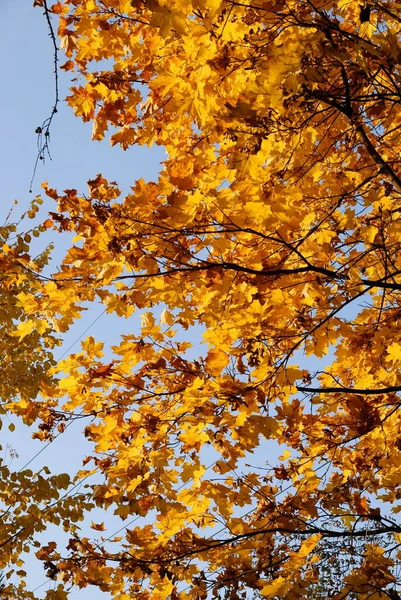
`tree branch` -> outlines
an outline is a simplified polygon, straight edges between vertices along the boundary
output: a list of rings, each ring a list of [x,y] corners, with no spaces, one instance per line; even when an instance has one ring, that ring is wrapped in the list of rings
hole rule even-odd
[[[49,35],[51,39],[53,47],[54,82],[55,88],[55,97],[53,107],[50,116],[43,121],[42,125],[36,128],[35,133],[37,133],[37,154],[30,184],[29,192],[32,193],[32,187],[35,177],[39,161],[45,161],[46,154],[51,158],[49,144],[50,146],[50,130],[53,119],[58,110],[58,105],[60,101],[59,96],[58,71],[58,48],[55,34],[51,20],[49,9],[47,4],[47,0],[43,0],[44,13],[49,31]]]
[[[401,386],[390,386],[383,388],[373,389],[367,388],[363,389],[357,388],[350,388],[338,386],[334,387],[328,387],[324,388],[304,386],[296,386],[297,391],[307,393],[319,394],[338,393],[336,392],[351,393],[365,395],[374,395],[392,393],[401,391]]]

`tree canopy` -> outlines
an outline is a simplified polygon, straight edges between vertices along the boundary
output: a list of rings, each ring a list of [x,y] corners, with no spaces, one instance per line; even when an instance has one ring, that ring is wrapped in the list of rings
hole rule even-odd
[[[1,326],[5,371],[1,383],[4,412],[11,411],[36,428],[34,436],[47,441],[79,415],[94,450],[76,476],[25,471],[11,477],[5,464],[0,469],[4,523],[1,528],[1,566],[8,574],[32,545],[56,585],[47,598],[64,600],[70,586],[95,586],[119,600],[174,600],[251,598],[397,600],[401,584],[401,440],[400,435],[401,291],[401,5],[393,1],[315,0],[67,0],[50,6],[43,0],[34,3],[58,20],[58,41],[67,58],[60,68],[74,74],[68,102],[78,117],[93,123],[92,140],[110,139],[111,146],[160,145],[167,153],[157,182],[135,181],[128,196],[101,175],[88,181],[89,192],[56,189],[53,181],[43,184],[55,207],[33,235],[48,229],[76,236],[60,265],[50,273],[46,265],[50,251],[36,260],[29,254],[31,231],[9,241],[14,226],[3,226]],[[81,350],[56,363],[51,350],[90,303],[101,301],[108,312],[125,320],[125,333],[111,355],[93,335],[83,341]],[[92,523],[92,536],[81,535],[77,522],[91,517],[91,510],[111,512],[123,519],[120,535],[109,538],[103,523]],[[67,546],[39,541],[48,522],[61,525],[70,537]],[[20,569],[18,586],[6,581],[7,597],[30,598]],[[70,491],[91,473],[96,481],[77,496]],[[35,200],[28,215],[34,217],[39,199]]]

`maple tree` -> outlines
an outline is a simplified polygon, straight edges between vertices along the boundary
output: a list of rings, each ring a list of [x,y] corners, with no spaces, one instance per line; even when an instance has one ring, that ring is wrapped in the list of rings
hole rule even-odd
[[[61,68],[75,75],[68,102],[78,117],[93,123],[92,139],[101,141],[109,129],[111,145],[161,145],[167,153],[157,182],[133,181],[132,192],[123,198],[117,185],[100,175],[88,182],[89,194],[43,186],[54,207],[38,233],[47,228],[76,235],[56,273],[43,273],[44,259],[32,260],[27,237],[10,246],[4,229],[4,306],[12,305],[12,313],[1,315],[10,363],[23,376],[2,381],[5,409],[21,416],[27,424],[40,423],[34,436],[48,441],[74,417],[87,418],[84,433],[94,449],[75,479],[61,474],[45,478],[26,471],[6,486],[7,468],[0,471],[8,495],[21,498],[20,514],[6,507],[0,569],[16,559],[48,522],[61,522],[70,539],[65,549],[51,541],[36,552],[51,578],[61,581],[47,598],[65,598],[68,585],[93,585],[119,599],[274,598],[397,599],[400,582],[401,504],[400,381],[401,346],[399,294],[401,287],[400,43],[401,9],[395,2],[373,0],[362,5],[353,0],[257,0],[68,0],[48,6],[45,0],[34,2],[59,18],[58,34],[66,59]],[[93,301],[103,302],[107,312],[126,319],[126,331],[109,359],[103,344],[91,336],[82,342],[82,349],[55,364],[50,348]],[[93,536],[82,535],[77,525],[93,507],[114,513],[124,521],[121,535],[108,537],[104,523],[92,523]],[[60,496],[54,486],[67,489],[92,473],[98,481],[81,495]],[[22,571],[20,589],[6,588],[9,595],[25,596]],[[138,313],[142,324],[138,334],[132,323]],[[203,347],[191,347],[202,331]],[[27,371],[26,355],[38,357]],[[44,514],[33,507],[46,503]]]

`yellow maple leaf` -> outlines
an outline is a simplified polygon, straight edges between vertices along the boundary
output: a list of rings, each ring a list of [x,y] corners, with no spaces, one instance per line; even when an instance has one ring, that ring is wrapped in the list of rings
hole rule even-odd
[[[289,585],[284,577],[280,576],[272,581],[264,584],[260,591],[263,597],[269,598],[273,598],[281,595],[286,592],[289,587]]]
[[[401,359],[401,344],[397,343],[398,342],[393,342],[392,344],[387,347],[387,356],[386,361],[389,362],[399,362]]]

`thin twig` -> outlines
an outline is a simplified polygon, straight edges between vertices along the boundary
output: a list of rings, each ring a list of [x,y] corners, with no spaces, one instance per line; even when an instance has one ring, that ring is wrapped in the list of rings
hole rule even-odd
[[[55,97],[54,104],[52,108],[50,116],[45,119],[40,127],[36,128],[35,133],[37,133],[37,148],[38,150],[31,179],[29,192],[32,193],[32,187],[36,173],[38,164],[40,160],[45,162],[46,153],[51,161],[50,148],[50,130],[54,115],[58,112],[59,96],[58,73],[58,54],[59,50],[56,42],[56,38],[50,16],[47,0],[43,0],[44,16],[45,16],[49,31],[49,35],[52,41],[53,47],[54,82],[55,86]]]

